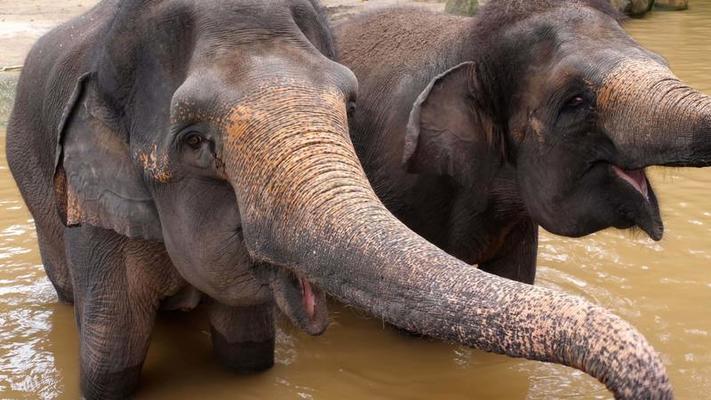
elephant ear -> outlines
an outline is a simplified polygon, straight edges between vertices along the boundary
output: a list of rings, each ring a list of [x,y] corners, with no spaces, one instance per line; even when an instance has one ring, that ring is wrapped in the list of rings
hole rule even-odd
[[[54,180],[55,197],[60,218],[67,227],[87,224],[113,230],[127,237],[152,240],[162,240],[161,225],[153,200],[144,183],[142,169],[132,163],[127,139],[117,128],[116,114],[102,102],[92,82],[91,75],[87,74],[80,78],[63,114],[58,130]]]
[[[406,134],[403,160],[409,172],[450,176],[465,188],[479,188],[484,191],[503,159],[500,139],[496,133],[492,119],[484,112],[476,65],[471,62],[465,62],[450,69],[433,79],[417,99],[411,111]]]

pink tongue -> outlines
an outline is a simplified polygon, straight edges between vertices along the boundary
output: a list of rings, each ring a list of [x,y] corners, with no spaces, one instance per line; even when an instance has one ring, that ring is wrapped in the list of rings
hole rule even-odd
[[[633,170],[624,170],[616,166],[613,166],[615,173],[621,178],[630,184],[648,200],[648,189],[646,177],[643,169]]]
[[[313,291],[309,282],[305,278],[300,278],[300,283],[302,291],[302,296],[303,306],[309,318],[313,320],[315,313],[315,297]]]

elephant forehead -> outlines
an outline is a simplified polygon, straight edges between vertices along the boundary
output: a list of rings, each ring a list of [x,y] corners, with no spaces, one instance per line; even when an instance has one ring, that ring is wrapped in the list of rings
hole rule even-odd
[[[235,105],[225,120],[225,134],[227,138],[224,149],[224,157],[227,174],[241,187],[256,187],[248,196],[252,199],[258,199],[258,206],[261,210],[276,209],[277,205],[286,207],[293,203],[291,196],[300,191],[305,196],[311,196],[320,187],[313,184],[313,175],[332,183],[334,191],[345,182],[367,182],[349,138],[344,94],[335,89],[291,85],[277,87],[271,86],[255,91]],[[245,201],[251,205],[245,206],[246,213],[254,214],[250,207],[257,206],[253,201]]]
[[[354,156],[348,133],[347,115],[343,95],[336,90],[324,90],[303,86],[273,86],[253,91],[249,97],[244,98],[232,108],[223,121],[223,131],[226,138],[225,142],[227,163],[242,163],[247,161],[244,157],[264,163],[274,163],[284,158],[300,158],[317,153],[339,154],[349,158]]]
[[[219,126],[223,123],[225,112],[225,110],[229,108],[225,105],[216,104],[201,105],[197,105],[195,101],[188,100],[182,101],[173,107],[170,118],[170,124],[177,125],[182,123],[185,121],[201,121],[213,123]]]
[[[231,140],[237,139],[250,129],[257,128],[272,128],[283,127],[295,124],[311,126],[315,131],[324,126],[337,126],[342,128],[347,126],[344,94],[335,89],[320,89],[298,82],[283,85],[260,86],[250,92],[250,94],[240,99],[227,113],[225,117],[220,119],[223,127]]]

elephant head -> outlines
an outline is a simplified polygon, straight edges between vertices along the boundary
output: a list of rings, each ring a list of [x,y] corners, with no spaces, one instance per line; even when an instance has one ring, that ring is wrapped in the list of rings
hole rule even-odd
[[[563,2],[547,1],[527,2],[493,2],[482,9],[470,27],[463,50],[467,61],[436,77],[420,96],[412,111],[406,140],[405,159],[411,170],[435,172],[452,176],[464,186],[485,189],[497,171],[505,164],[515,167],[519,191],[528,212],[537,223],[553,233],[574,237],[586,235],[608,227],[624,228],[639,227],[655,240],[662,239],[663,229],[657,198],[645,174],[647,166],[707,166],[711,160],[711,98],[688,87],[673,74],[661,57],[641,47],[621,27],[621,17],[606,2],[593,0]]]
[[[356,93],[356,82],[350,71],[331,60],[333,52],[327,27],[314,2],[306,0],[255,1],[204,0],[199,2],[175,0],[149,1],[125,0],[114,22],[104,33],[106,45],[98,46],[93,67],[78,84],[59,134],[55,187],[60,213],[68,225],[90,224],[126,235],[163,242],[176,268],[188,282],[227,306],[262,302],[274,293],[280,306],[296,324],[314,334],[325,327],[322,290],[407,330],[514,356],[556,362],[580,368],[597,377],[620,397],[669,397],[672,391],[659,357],[640,334],[621,319],[578,298],[497,278],[456,260],[411,232],[386,210],[370,187],[349,139],[346,113]]]
[[[357,84],[351,71],[334,62],[330,35],[318,5],[309,1],[289,1],[274,7],[260,2],[210,1],[130,1],[119,10],[110,30],[103,35],[106,44],[90,55],[94,67],[80,78],[61,125],[55,176],[55,191],[60,215],[69,227],[85,223],[113,230],[128,237],[163,241],[177,270],[191,285],[223,304],[239,306],[257,305],[273,300],[295,324],[311,334],[321,334],[328,324],[325,294],[295,269],[275,268],[252,256],[245,240],[250,213],[239,199],[232,163],[230,139],[238,129],[234,121],[250,121],[262,118],[277,121],[279,113],[295,123],[307,124],[310,117],[339,113],[355,93]],[[279,138],[278,132],[266,128],[256,134]],[[294,126],[291,134],[300,135],[303,127]],[[255,115],[236,115],[252,109]]]

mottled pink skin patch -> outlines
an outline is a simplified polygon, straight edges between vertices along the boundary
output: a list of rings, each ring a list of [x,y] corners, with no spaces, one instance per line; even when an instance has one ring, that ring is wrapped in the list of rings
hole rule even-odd
[[[150,153],[146,153],[141,151],[137,152],[136,158],[147,174],[160,183],[166,183],[170,181],[171,175],[169,168],[168,154],[159,154],[158,152],[157,145],[154,144]]]

